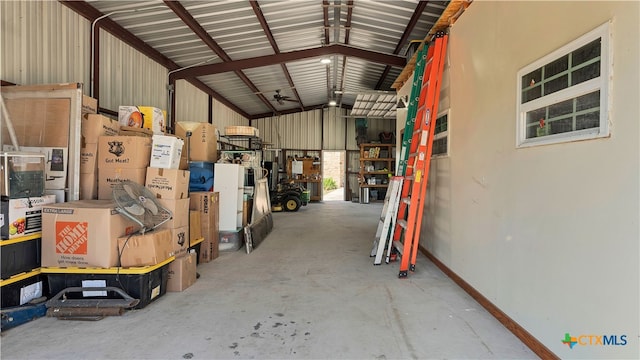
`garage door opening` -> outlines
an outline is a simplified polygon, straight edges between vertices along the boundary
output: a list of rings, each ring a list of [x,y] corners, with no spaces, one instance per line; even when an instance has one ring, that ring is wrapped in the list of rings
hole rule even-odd
[[[323,151],[322,157],[323,159],[323,167],[322,171],[323,177],[323,201],[344,201],[345,199],[344,193],[345,173],[345,151]]]

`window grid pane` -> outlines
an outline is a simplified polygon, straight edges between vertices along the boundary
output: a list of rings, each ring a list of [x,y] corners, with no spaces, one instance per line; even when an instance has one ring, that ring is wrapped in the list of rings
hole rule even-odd
[[[436,123],[434,131],[436,135],[443,132],[447,131],[448,124],[448,120],[447,115],[444,115],[436,119]]]
[[[527,139],[574,131],[599,127],[600,109],[599,98],[600,90],[594,92],[544,107],[527,112],[526,117],[526,130],[525,138]]]
[[[433,141],[432,152],[432,156],[435,155],[439,155],[446,154],[447,152],[447,137],[442,137],[444,138],[438,139]]]
[[[580,83],[596,78],[600,77],[600,63],[601,55],[600,38],[592,42],[537,69],[524,76],[521,79],[522,85],[521,103],[523,104],[541,97],[546,96]]]

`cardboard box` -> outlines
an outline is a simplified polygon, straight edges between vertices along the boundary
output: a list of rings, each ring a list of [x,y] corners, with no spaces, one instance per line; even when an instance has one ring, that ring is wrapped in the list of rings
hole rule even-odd
[[[80,152],[80,173],[83,174],[94,173],[98,170],[97,163],[97,157],[98,143],[86,143],[81,147]]]
[[[148,129],[152,130],[154,134],[164,134],[166,131],[165,112],[158,108],[147,106],[119,106],[118,119],[120,125]]]
[[[175,200],[165,199],[158,199],[158,201],[162,206],[171,211],[173,215],[172,219],[159,226],[158,229],[171,229],[183,227],[188,226],[189,222],[189,199],[179,199]]]
[[[126,236],[118,238],[118,248],[121,253],[121,267],[135,267],[155,265],[164,261],[174,255],[170,230],[169,229],[147,232],[143,235],[137,234],[130,236]]]
[[[98,110],[98,106],[97,99],[84,95],[82,97],[82,101],[81,112],[83,115],[86,114],[96,114]]]
[[[154,134],[152,130],[127,126],[120,126],[120,129],[118,135],[123,136],[138,136],[152,138]]]
[[[13,199],[3,198],[0,204],[0,234],[2,239],[6,240],[25,236],[38,233],[42,231],[41,211],[43,206],[55,203],[55,195],[45,195],[40,197],[23,198]]]
[[[213,162],[217,161],[217,140],[216,129],[214,125],[208,123],[188,122],[177,122],[176,125],[175,135],[184,140],[185,148],[183,152],[183,157],[191,161],[204,161]],[[191,132],[191,136],[187,139],[187,132]]]
[[[121,168],[100,168],[98,173],[99,177],[98,186],[98,199],[103,200],[109,200],[113,198],[112,193],[112,189],[114,185],[127,180],[132,181],[143,186],[145,184],[146,168],[137,169]]]
[[[119,133],[119,128],[120,126],[117,120],[98,114],[88,114],[81,119],[81,127],[82,143],[94,144],[98,143],[100,136],[117,136]]]
[[[173,251],[176,256],[186,253],[188,249],[190,244],[189,231],[189,226],[184,226],[179,228],[170,229],[171,235],[171,242]]]
[[[152,139],[152,147],[151,152],[150,167],[170,169],[178,169],[183,148],[184,142],[183,140],[174,136],[160,135],[154,135]]]
[[[201,213],[196,210],[190,210],[189,228],[190,232],[189,233],[189,239],[190,243],[189,246],[193,246],[196,241],[202,239],[201,218]]]
[[[107,168],[121,168],[138,169],[148,167],[150,162],[151,148],[151,138],[132,136],[100,136],[98,143],[98,166],[100,169]]]
[[[190,195],[190,209],[201,212],[201,223],[202,235],[204,238],[203,245],[201,245],[201,262],[208,262],[207,257],[211,260],[217,259],[219,252],[219,192],[192,192]],[[203,261],[203,255],[205,260]]]
[[[97,171],[92,173],[81,173],[79,176],[80,180],[79,197],[80,200],[98,200],[98,182]]]
[[[168,199],[185,199],[188,197],[190,172],[187,170],[167,169],[148,167],[146,173],[145,185],[157,198]]]
[[[179,292],[184,290],[194,284],[196,281],[197,276],[196,271],[197,260],[195,251],[182,256],[176,257],[176,259],[169,264],[168,274],[167,291],[174,292]]]
[[[115,211],[115,205],[112,201],[94,200],[82,200],[70,202],[43,206],[42,213],[42,267],[115,267],[119,265],[117,239],[122,236],[133,233],[139,230],[139,225]]]

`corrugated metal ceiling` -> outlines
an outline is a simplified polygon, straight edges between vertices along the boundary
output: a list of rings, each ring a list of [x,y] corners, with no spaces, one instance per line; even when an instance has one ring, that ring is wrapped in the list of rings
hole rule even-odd
[[[183,78],[209,88],[209,94],[221,101],[230,103],[232,108],[249,119],[301,111],[325,106],[332,97],[347,108],[354,106],[357,93],[378,90],[389,91],[406,63],[404,56],[410,40],[424,40],[450,1],[386,0],[271,0],[249,1],[227,0],[203,1],[115,1],[90,0],[62,2],[92,21],[102,15],[111,14],[96,24],[110,31],[118,25],[132,35],[128,42],[141,40],[167,60],[174,79]],[[278,102],[273,98],[279,88],[287,101]],[[333,61],[326,66],[319,62],[322,57],[328,57]]]

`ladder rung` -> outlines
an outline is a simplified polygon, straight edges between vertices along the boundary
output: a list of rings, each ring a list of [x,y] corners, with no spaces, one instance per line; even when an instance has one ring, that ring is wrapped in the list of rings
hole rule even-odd
[[[397,241],[393,241],[393,245],[396,249],[399,254],[402,255],[403,253],[403,244],[401,242]]]
[[[411,181],[415,180],[415,176],[413,175],[407,175],[409,176],[405,176],[405,180],[409,180]]]
[[[412,204],[411,203],[411,198],[409,197],[404,197],[406,198],[402,198],[402,202],[408,205]]]
[[[403,219],[399,219],[401,220],[397,220],[397,224],[403,228],[404,229],[406,229],[408,225],[407,221]]]

